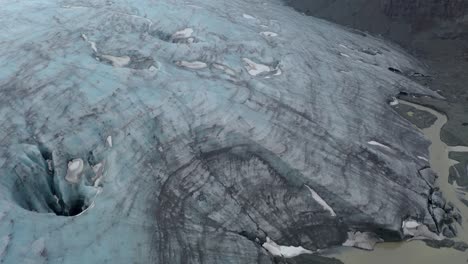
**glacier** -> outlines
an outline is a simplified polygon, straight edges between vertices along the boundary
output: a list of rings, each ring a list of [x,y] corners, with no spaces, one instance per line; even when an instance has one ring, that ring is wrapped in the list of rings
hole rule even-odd
[[[289,248],[300,248],[302,252],[317,252],[342,245],[350,232],[371,234],[385,241],[402,241],[405,237],[401,223],[410,219],[438,234],[446,224],[435,219],[434,212],[443,217],[446,211],[430,201],[435,187],[424,175],[430,174],[427,161],[429,141],[419,131],[392,109],[390,103],[401,93],[417,96],[440,97],[435,93],[408,78],[403,73],[423,73],[425,68],[399,48],[378,38],[300,14],[279,1],[235,0],[227,1],[205,0],[91,0],[62,1],[48,0],[17,1],[3,0],[0,12],[0,117],[0,261],[8,263],[275,263],[275,257],[261,245],[270,240]],[[372,146],[371,141],[386,147]]]

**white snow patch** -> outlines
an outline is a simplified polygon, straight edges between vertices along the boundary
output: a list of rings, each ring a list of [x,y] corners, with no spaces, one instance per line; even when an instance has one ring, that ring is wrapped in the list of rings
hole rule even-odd
[[[340,55],[344,57],[349,58],[350,56],[344,53],[340,53]]]
[[[369,141],[368,144],[375,146],[381,147],[387,149],[387,150],[391,150],[391,148],[383,144],[376,141]]]
[[[245,67],[250,75],[255,76],[256,76],[262,73],[269,72],[271,71],[271,68],[269,66],[262,64],[256,63],[251,60],[247,58],[244,58],[242,59],[246,65]]]
[[[68,168],[67,173],[65,177],[66,180],[71,183],[77,183],[79,180],[80,174],[81,174],[83,170],[84,164],[82,159],[74,159],[68,163]]]
[[[104,164],[103,163],[99,163],[93,166],[92,167],[93,172],[95,173],[95,177],[92,179],[94,183],[93,182],[93,187],[98,187],[103,175],[104,168]]]
[[[399,104],[399,102],[397,98],[395,97],[393,97],[393,100],[389,103],[391,106],[395,106]]]
[[[276,243],[268,237],[267,237],[265,243],[261,246],[264,248],[271,254],[275,256],[281,256],[285,258],[291,258],[304,254],[312,254],[313,252],[309,250],[305,249],[301,246],[297,247],[293,246],[281,246]]]
[[[110,136],[109,135],[106,139],[106,141],[108,145],[108,146],[112,148],[113,144],[112,137]]]
[[[192,28],[186,28],[184,29],[176,32],[172,35],[172,39],[176,39],[187,38],[191,37],[191,36],[194,31]]]
[[[51,173],[53,170],[53,161],[49,159],[47,159],[46,163],[47,162],[48,169]]]
[[[442,240],[444,237],[433,232],[429,230],[429,228],[425,225],[418,222],[410,219],[411,220],[407,220],[403,221],[402,226],[403,231],[404,235],[408,235],[413,237],[415,239],[427,239],[438,240]]]
[[[449,151],[456,152],[468,152],[468,146],[448,146]]]
[[[357,231],[355,232],[348,232],[348,239],[341,245],[349,247],[354,247],[367,250],[373,250],[376,244],[384,241],[375,234],[370,232],[363,232]]]
[[[155,72],[159,69],[158,68],[152,65],[149,67],[149,71],[151,72]]]
[[[339,46],[344,48],[349,49],[346,45],[342,44],[339,44]]]
[[[428,162],[430,161],[426,158],[421,156],[417,156],[417,158],[427,162]]]
[[[203,69],[207,67],[207,64],[203,62],[199,61],[194,61],[190,62],[186,61],[178,61],[177,60],[176,65],[183,67],[189,68],[192,69]]]
[[[260,32],[260,36],[261,35],[265,37],[277,37],[278,35],[278,34],[274,32],[264,31],[265,32]]]
[[[129,56],[123,56],[121,57],[109,55],[101,55],[101,57],[112,62],[112,65],[115,67],[123,67],[129,64],[131,59],[130,58]]]
[[[407,220],[409,221],[404,221],[402,226],[404,230],[406,228],[412,229],[416,228],[421,225],[421,224],[416,221],[412,220]]]
[[[97,46],[96,48],[96,43],[92,41],[90,41],[86,35],[87,34],[82,34],[81,36],[85,41],[89,43],[92,49],[95,53],[98,53]]]
[[[312,188],[307,185],[305,185],[309,190],[311,194],[313,199],[320,204],[323,208],[324,209],[330,212],[331,216],[335,217],[336,215],[336,214],[332,208],[315,192]]]
[[[254,19],[256,18],[252,16],[247,14],[243,14],[243,16],[242,14],[243,18],[248,19]]]

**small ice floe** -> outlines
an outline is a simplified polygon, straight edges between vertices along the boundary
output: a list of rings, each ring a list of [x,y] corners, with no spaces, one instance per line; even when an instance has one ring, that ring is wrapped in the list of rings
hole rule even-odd
[[[313,199],[322,206],[324,210],[329,211],[331,216],[335,217],[336,215],[336,214],[332,208],[315,192],[312,188],[307,185],[304,185],[307,187],[311,194]]]
[[[183,39],[190,38],[194,31],[192,28],[185,28],[185,29],[178,31],[173,34],[171,38],[174,40],[179,39]]]
[[[430,161],[426,158],[421,156],[417,156],[417,158],[427,162],[428,162]]]
[[[348,237],[346,241],[341,245],[349,247],[354,247],[367,250],[373,250],[376,244],[378,243],[385,242],[375,234],[371,232],[363,232],[358,231],[354,232],[348,232]]]
[[[399,102],[397,98],[395,97],[393,97],[389,104],[392,106],[395,106],[399,104]]]
[[[293,246],[281,246],[276,243],[268,237],[267,236],[266,241],[266,242],[262,244],[262,247],[266,249],[269,253],[275,256],[280,256],[286,258],[291,258],[304,254],[313,254],[313,252],[309,250],[305,249],[301,246],[297,247]]]
[[[89,40],[86,34],[82,33],[84,34],[81,34],[82,39],[89,43],[91,47],[94,52],[94,53],[98,53],[97,46],[96,48],[96,43],[92,41]]]
[[[106,141],[108,145],[108,146],[112,148],[113,144],[112,137],[110,136],[109,135],[106,139]]]
[[[437,234],[430,231],[428,227],[427,226],[416,221],[411,219],[403,221],[402,226],[403,231],[404,235],[411,236],[413,240],[414,239],[425,239],[438,240],[442,240],[443,236]]]
[[[120,56],[105,55],[101,55],[100,57],[111,62],[114,67],[123,67],[127,66],[130,62],[131,60],[129,56],[124,56],[118,57]]]
[[[78,183],[82,172],[83,170],[84,164],[82,159],[75,159],[68,162],[68,168],[67,173],[65,177],[66,180],[71,183]]]
[[[197,70],[206,68],[207,66],[207,64],[203,62],[199,61],[191,61],[193,62],[185,61],[177,61],[174,63],[178,66],[193,69]]]
[[[243,58],[244,63],[246,64],[245,67],[250,75],[255,76],[256,76],[263,73],[267,73],[273,70],[268,66],[263,64],[256,63],[251,60],[247,58]]]
[[[265,32],[260,32],[259,34],[265,37],[277,37],[278,35],[278,34],[274,32],[264,31]]]
[[[256,18],[252,16],[247,14],[243,14],[243,16],[242,14],[243,18],[248,19],[254,19]]]
[[[371,145],[381,147],[388,150],[393,150],[390,147],[376,141],[369,141],[368,144]]]

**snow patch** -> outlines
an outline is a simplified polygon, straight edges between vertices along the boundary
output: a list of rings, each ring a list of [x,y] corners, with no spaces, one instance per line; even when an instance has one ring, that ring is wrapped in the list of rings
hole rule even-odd
[[[265,243],[261,246],[264,248],[271,254],[275,256],[280,256],[286,258],[291,258],[304,254],[313,254],[313,252],[304,248],[301,246],[297,247],[293,246],[283,246],[279,245],[272,240],[268,237],[267,237]]]
[[[254,19],[256,18],[252,16],[247,14],[243,14],[243,16],[242,14],[243,18],[248,19]]]
[[[98,53],[97,46],[96,48],[96,43],[92,41],[89,40],[86,34],[82,34],[81,36],[83,39],[84,40],[89,43],[92,49],[95,53]]]
[[[245,67],[250,75],[255,76],[256,76],[262,73],[269,72],[271,71],[271,68],[269,66],[262,64],[256,63],[251,60],[247,58],[244,58],[242,59],[246,65]]]
[[[108,146],[112,148],[113,144],[111,135],[110,137],[109,135],[106,139],[107,145],[108,143]]]
[[[417,158],[427,162],[428,162],[430,161],[426,158],[421,156],[417,156]]]
[[[194,31],[192,28],[186,28],[184,29],[176,32],[172,35],[172,39],[177,39],[190,38]]]
[[[68,163],[68,168],[67,173],[65,177],[66,180],[71,183],[78,183],[80,175],[81,174],[83,170],[84,164],[82,159],[74,159]]]
[[[158,68],[152,65],[149,67],[149,71],[151,72],[155,72],[159,69]]]
[[[391,106],[395,106],[399,104],[399,102],[397,98],[393,97],[391,102],[389,103]]]
[[[411,236],[415,239],[423,239],[440,240],[444,239],[444,237],[433,232],[429,230],[427,226],[416,221],[411,219],[403,221],[402,226],[403,231],[404,235]]]
[[[307,185],[305,185],[309,190],[311,194],[313,199],[320,204],[323,208],[324,209],[330,212],[330,215],[334,217],[336,216],[336,214],[332,208],[315,192],[312,188]]]
[[[454,152],[468,152],[468,146],[448,146],[449,151]]]
[[[177,66],[184,67],[192,69],[197,69],[195,70],[202,69],[203,69],[207,67],[207,64],[203,62],[199,61],[194,61],[190,62],[186,61],[177,61],[176,64]]]
[[[278,34],[274,32],[264,31],[265,32],[260,32],[260,36],[261,35],[265,37],[277,37],[278,35]]]
[[[386,149],[389,150],[393,150],[390,147],[376,141],[369,141],[368,144],[375,146],[381,147]]]
[[[131,59],[130,58],[129,56],[121,56],[121,57],[109,55],[101,55],[101,57],[105,59],[110,61],[114,67],[123,67],[129,64]]]
[[[103,163],[99,163],[93,166],[92,167],[93,172],[95,173],[95,177],[92,179],[94,183],[93,182],[93,187],[97,188],[98,187],[103,175],[104,168],[104,164]]]
[[[349,49],[349,47],[347,47],[347,46],[343,44],[339,44],[339,46],[344,48]]]
[[[348,58],[350,58],[350,56],[344,53],[340,53],[341,56]]]

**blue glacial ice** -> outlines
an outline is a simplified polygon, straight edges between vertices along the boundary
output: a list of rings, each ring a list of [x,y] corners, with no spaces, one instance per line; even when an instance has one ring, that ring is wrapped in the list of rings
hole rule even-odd
[[[3,0],[0,9],[0,165],[0,260],[8,263],[273,263],[273,254],[264,247],[270,245],[309,252],[343,244],[351,232],[369,232],[385,240],[403,240],[402,221],[417,221],[435,232],[440,229],[427,205],[432,186],[419,172],[429,164],[417,156],[426,157],[429,143],[423,135],[397,114],[389,104],[399,93],[438,96],[399,73],[425,72],[417,62],[398,48],[377,38],[297,13],[279,1],[233,0],[161,0],[92,0],[63,1],[45,0],[19,1]]]

